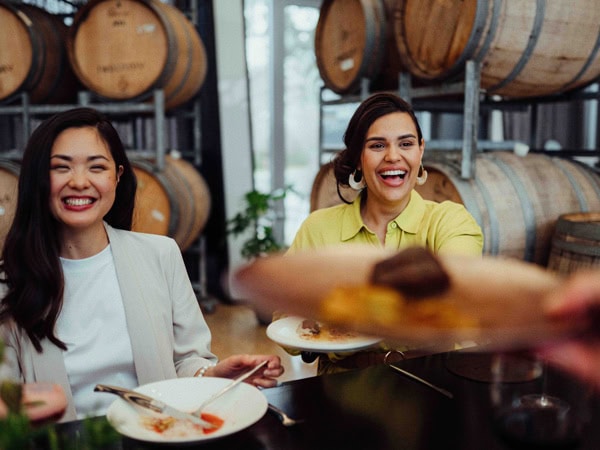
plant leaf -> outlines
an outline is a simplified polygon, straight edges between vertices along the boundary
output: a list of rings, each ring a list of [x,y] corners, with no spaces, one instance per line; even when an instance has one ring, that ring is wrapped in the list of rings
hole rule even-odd
[[[22,384],[7,380],[3,380],[0,384],[0,398],[3,400],[7,407],[9,412],[15,413],[19,413],[21,411],[22,389]]]

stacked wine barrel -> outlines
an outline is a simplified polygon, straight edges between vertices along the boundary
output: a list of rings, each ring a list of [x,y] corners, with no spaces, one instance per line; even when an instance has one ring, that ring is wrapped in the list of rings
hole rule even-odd
[[[148,99],[156,89],[163,89],[165,96],[165,110],[176,108],[193,98],[200,90],[206,77],[207,67],[206,51],[196,28],[179,9],[158,0],[91,0],[81,7],[74,16],[72,25],[67,27],[61,17],[31,5],[0,0],[0,27],[3,31],[0,35],[0,103],[9,103],[25,92],[29,93],[31,103],[69,103],[75,101],[78,89],[86,88],[101,98],[110,101],[138,101]]]
[[[59,17],[33,5],[11,3],[4,0],[0,0],[0,70],[0,103],[9,103],[15,99],[23,92],[29,92],[31,103],[67,103],[75,100],[80,85],[70,66],[66,50],[67,27]]]
[[[156,89],[163,89],[165,94],[165,108],[169,109],[179,106],[196,95],[204,81],[207,69],[205,48],[196,29],[179,9],[157,0],[92,0],[84,5],[75,16],[67,41],[69,57],[75,72],[84,85],[101,96],[113,100],[137,100],[148,96]]]
[[[371,80],[371,90],[393,89],[397,80],[388,74],[382,77],[389,68],[399,68],[422,82],[450,81],[463,75],[466,61],[473,60],[481,63],[481,87],[489,93],[513,98],[549,96],[584,87],[600,77],[600,29],[600,9],[585,0],[540,2],[535,0],[506,1],[500,0],[326,0],[322,3],[315,39],[315,52],[320,73],[326,87],[339,94],[347,94],[359,90],[361,78]]]
[[[0,0],[0,104],[10,104],[18,101],[22,93],[27,93],[32,104],[75,104],[79,90],[87,89],[103,102],[148,101],[158,88],[164,91],[165,111],[180,107],[197,95],[203,84],[207,73],[206,51],[196,28],[179,9],[158,0],[90,0],[77,11],[70,26],[65,25],[63,17],[52,14],[36,6]],[[167,155],[165,168],[160,169],[154,160],[133,157],[132,162],[138,181],[133,227],[135,231],[167,235],[174,238],[182,250],[186,250],[202,232],[209,216],[211,199],[207,184],[195,166],[179,157]],[[12,221],[17,199],[17,185],[20,161],[0,157],[0,246]]]

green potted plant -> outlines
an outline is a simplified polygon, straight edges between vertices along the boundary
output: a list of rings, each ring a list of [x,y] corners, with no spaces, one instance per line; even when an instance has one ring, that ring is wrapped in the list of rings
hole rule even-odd
[[[283,250],[285,246],[277,240],[274,234],[273,225],[276,219],[276,213],[274,209],[275,202],[282,200],[293,189],[289,186],[283,189],[278,189],[268,193],[264,193],[255,189],[246,193],[244,197],[244,208],[227,222],[227,233],[236,236],[243,234],[250,230],[250,237],[245,240],[240,251],[242,257],[248,260],[266,255],[272,252]],[[259,323],[266,325],[270,323],[272,317],[265,317],[255,311]]]
[[[243,244],[241,251],[241,255],[246,259],[262,256],[272,252],[281,250],[285,247],[275,238],[273,230],[273,226],[276,216],[274,209],[274,203],[285,198],[285,197],[292,189],[289,187],[275,190],[269,193],[264,193],[257,190],[253,190],[246,193],[244,197],[245,205],[242,211],[238,212],[234,217],[227,222],[227,233],[237,236],[251,230],[251,235]]]

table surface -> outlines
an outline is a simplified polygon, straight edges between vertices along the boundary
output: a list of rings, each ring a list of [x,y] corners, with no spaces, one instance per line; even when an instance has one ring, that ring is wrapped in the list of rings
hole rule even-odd
[[[285,428],[272,413],[268,413],[255,424],[247,429],[221,439],[185,446],[185,448],[224,449],[364,449],[419,449],[502,450],[517,448],[503,440],[495,430],[492,418],[490,383],[459,375],[448,367],[461,367],[461,358],[465,358],[477,373],[477,365],[472,363],[472,354],[452,352],[403,361],[397,365],[453,393],[451,399],[384,366],[375,366],[365,369],[292,381],[263,391],[270,403],[286,411],[290,416],[305,419],[303,423]],[[549,368],[545,379],[548,393],[563,398],[586,396],[587,420],[581,441],[574,448],[585,450],[600,449],[600,397],[571,378]],[[124,438],[110,448],[138,450],[163,447]],[[81,422],[71,422],[55,427],[59,432],[77,436],[82,426]],[[540,378],[529,382],[513,384],[522,388],[539,389]]]

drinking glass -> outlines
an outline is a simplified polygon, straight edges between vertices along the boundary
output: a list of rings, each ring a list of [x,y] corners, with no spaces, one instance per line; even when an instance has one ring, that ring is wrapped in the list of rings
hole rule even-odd
[[[507,382],[504,375],[511,371],[511,364],[514,364],[514,355],[500,353],[495,356],[492,366],[492,374],[493,380],[490,387],[494,426],[500,437],[513,446],[520,448],[576,448],[580,440],[586,417],[586,405],[589,405],[587,391],[574,383],[561,382],[551,386],[548,382],[548,368],[544,361],[532,355],[527,356],[539,367],[540,376],[530,381],[522,382]]]

